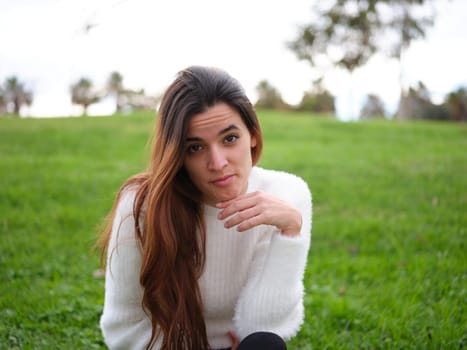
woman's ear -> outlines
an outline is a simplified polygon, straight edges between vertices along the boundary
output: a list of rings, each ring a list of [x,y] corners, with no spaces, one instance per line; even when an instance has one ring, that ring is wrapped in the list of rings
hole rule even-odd
[[[251,137],[250,145],[251,143],[251,148],[255,148],[257,143],[256,137],[257,136],[253,135]]]

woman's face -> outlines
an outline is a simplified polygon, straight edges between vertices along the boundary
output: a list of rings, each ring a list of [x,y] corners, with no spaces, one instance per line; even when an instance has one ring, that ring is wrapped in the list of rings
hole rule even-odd
[[[185,154],[184,165],[194,185],[201,191],[204,203],[211,205],[234,198],[246,192],[248,184],[248,179],[252,166],[251,148],[256,146],[256,139],[249,131],[238,112],[225,103],[218,103],[204,112],[195,115],[189,120],[187,135],[185,142]]]

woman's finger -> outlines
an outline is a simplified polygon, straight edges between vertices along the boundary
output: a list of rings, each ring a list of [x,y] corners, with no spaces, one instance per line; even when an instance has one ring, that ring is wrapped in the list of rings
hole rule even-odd
[[[261,215],[261,211],[257,206],[256,208],[255,206],[248,209],[240,211],[231,216],[225,221],[224,225],[226,228],[230,228],[234,226],[239,225],[248,221],[260,215]]]
[[[255,198],[255,193],[248,194],[242,195],[234,199],[224,202],[219,203],[216,207],[223,209],[219,214],[218,219],[222,220],[236,213],[252,207],[256,205],[257,201]]]
[[[240,342],[238,337],[237,336],[233,331],[229,331],[228,334],[232,341],[232,345],[231,350],[236,350]]]

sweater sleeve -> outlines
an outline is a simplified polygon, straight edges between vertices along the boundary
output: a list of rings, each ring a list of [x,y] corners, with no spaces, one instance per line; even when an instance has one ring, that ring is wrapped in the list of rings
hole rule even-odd
[[[302,217],[302,226],[300,234],[295,237],[288,237],[281,234],[279,230],[269,227],[273,232],[265,235],[261,242],[257,245],[248,280],[240,295],[235,312],[235,326],[237,334],[241,339],[256,331],[268,331],[276,333],[285,339],[293,337],[298,331],[304,319],[303,295],[304,291],[303,282],[303,277],[306,265],[311,236],[311,194],[307,185],[304,181],[298,178],[294,178],[292,186],[287,186],[287,193],[278,195],[300,210]]]
[[[150,340],[152,328],[150,319],[145,313],[142,306],[143,289],[139,281],[141,262],[141,252],[139,244],[135,237],[133,210],[134,192],[127,192],[122,194],[118,204],[113,224],[108,250],[106,275],[105,280],[105,297],[103,313],[100,320],[100,324],[105,342],[109,349],[145,349]],[[153,349],[157,349],[161,346],[156,344]]]

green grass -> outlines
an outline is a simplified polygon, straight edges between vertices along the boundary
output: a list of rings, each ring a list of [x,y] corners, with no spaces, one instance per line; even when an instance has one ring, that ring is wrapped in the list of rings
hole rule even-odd
[[[314,199],[313,239],[305,281],[306,320],[299,335],[288,344],[290,349],[467,349],[467,267],[466,242],[467,220],[467,130],[465,125],[437,123],[375,121],[358,123],[346,123],[300,114],[261,111],[265,145],[261,166],[296,172],[309,183]],[[109,209],[119,185],[130,175],[144,169],[148,154],[148,139],[153,129],[153,116],[148,113],[126,117],[0,120],[0,349],[104,349],[98,324],[103,302],[103,280],[94,278],[93,273],[98,267],[98,255],[92,249],[101,220]]]

